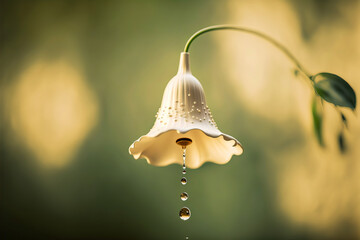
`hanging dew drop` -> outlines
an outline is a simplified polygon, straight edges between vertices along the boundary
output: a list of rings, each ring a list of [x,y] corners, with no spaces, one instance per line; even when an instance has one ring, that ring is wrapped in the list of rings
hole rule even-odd
[[[180,210],[179,215],[180,219],[184,220],[185,221],[189,219],[191,215],[190,209],[186,207],[184,207]]]
[[[180,197],[182,201],[186,201],[188,198],[189,197],[187,193],[186,192],[182,192],[184,193],[181,193]]]
[[[181,184],[184,185],[188,184],[187,183],[187,180],[184,176],[181,180]]]
[[[183,169],[182,174],[186,174],[186,170],[184,170]]]

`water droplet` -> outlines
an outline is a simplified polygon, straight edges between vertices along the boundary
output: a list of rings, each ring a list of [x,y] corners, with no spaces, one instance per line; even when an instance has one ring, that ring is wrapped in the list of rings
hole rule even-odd
[[[196,101],[194,101],[194,104],[196,104]]]
[[[185,239],[189,239],[188,235],[187,237],[186,235]]]
[[[187,183],[187,180],[184,176],[181,180],[181,184],[184,185],[188,184]]]
[[[182,201],[186,201],[188,198],[189,197],[187,193],[186,192],[182,192],[184,193],[181,193],[180,197]]]
[[[189,96],[191,96],[190,92],[188,95]]]
[[[183,170],[182,173],[185,174],[186,174],[186,170]]]
[[[180,210],[179,214],[180,218],[181,219],[185,221],[189,219],[191,215],[190,209],[186,207],[184,207]]]

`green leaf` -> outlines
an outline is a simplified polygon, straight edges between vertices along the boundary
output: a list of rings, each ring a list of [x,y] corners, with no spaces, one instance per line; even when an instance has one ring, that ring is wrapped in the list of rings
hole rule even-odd
[[[320,97],[314,96],[312,104],[312,114],[314,127],[314,131],[317,138],[318,142],[321,146],[324,146],[323,138],[322,133],[323,114],[322,106]]]
[[[354,91],[350,85],[346,81],[340,77],[334,74],[323,72],[325,73],[318,73],[311,78],[314,80],[314,87],[316,92],[320,97],[326,101],[338,106],[346,107],[350,108],[354,110],[356,107],[356,95]]]
[[[343,153],[346,151],[346,145],[343,132],[340,132],[338,136],[338,143],[340,151]]]

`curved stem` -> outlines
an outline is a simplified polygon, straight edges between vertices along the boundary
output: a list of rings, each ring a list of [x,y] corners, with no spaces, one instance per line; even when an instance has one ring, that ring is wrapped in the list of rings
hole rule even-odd
[[[255,35],[266,40],[272,44],[284,53],[289,59],[293,61],[293,62],[299,70],[303,73],[312,81],[309,74],[291,52],[285,47],[277,41],[270,37],[260,32],[250,29],[242,27],[230,25],[213,25],[215,26],[210,26],[202,29],[198,31],[190,37],[185,46],[184,51],[184,52],[188,52],[191,44],[196,38],[203,34],[211,31],[222,30],[234,30],[243,32]]]

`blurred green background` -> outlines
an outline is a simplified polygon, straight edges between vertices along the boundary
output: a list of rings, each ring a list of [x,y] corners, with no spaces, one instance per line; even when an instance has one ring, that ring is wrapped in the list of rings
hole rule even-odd
[[[129,155],[128,148],[132,142],[151,128],[167,82],[176,74],[180,54],[188,37],[200,28],[216,24],[229,23],[252,27],[273,36],[290,49],[311,72],[330,71],[344,77],[359,94],[360,35],[359,1],[274,0],[270,1],[0,1],[0,239],[184,239],[186,235],[191,239],[358,239],[360,235],[360,121],[348,111],[349,129],[346,134],[350,147],[345,155],[340,154],[334,137],[339,128],[340,121],[332,108],[326,108],[325,139],[327,147],[322,150],[317,144],[312,131],[310,108],[311,91],[306,82],[294,76],[292,64],[268,43],[251,36],[234,32],[209,33],[195,41],[190,49],[192,72],[202,83],[219,129],[239,139],[246,151],[223,166],[208,163],[195,170],[189,170],[186,190],[190,196],[186,204],[192,211],[192,217],[184,223],[177,214],[184,203],[178,198],[184,187],[180,185],[181,166],[154,167]]]

